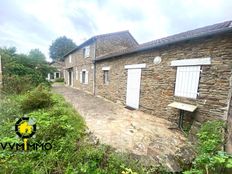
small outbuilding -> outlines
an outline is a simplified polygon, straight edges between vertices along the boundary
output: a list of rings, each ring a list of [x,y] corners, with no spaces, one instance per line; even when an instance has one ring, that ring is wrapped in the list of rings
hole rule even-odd
[[[64,70],[64,62],[62,61],[54,61],[49,64],[49,65],[55,68],[57,70],[51,73],[48,73],[48,75],[47,80],[50,81],[56,81],[54,80],[64,78],[64,72],[63,74]]]

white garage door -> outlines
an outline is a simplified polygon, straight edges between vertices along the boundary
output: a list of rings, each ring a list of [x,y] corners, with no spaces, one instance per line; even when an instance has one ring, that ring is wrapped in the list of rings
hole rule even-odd
[[[141,72],[141,71],[140,67],[139,69],[128,69],[127,86],[126,103],[127,106],[137,109],[139,108],[140,89]]]

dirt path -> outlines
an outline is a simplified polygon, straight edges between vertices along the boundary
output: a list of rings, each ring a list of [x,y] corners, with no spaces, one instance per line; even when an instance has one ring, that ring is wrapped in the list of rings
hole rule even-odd
[[[101,98],[95,97],[82,91],[61,85],[54,85],[52,90],[64,96],[67,101],[71,103],[74,107],[84,118],[88,127],[101,142],[112,146],[121,151],[128,151],[138,155],[151,157],[151,159],[165,165],[172,171],[176,171],[180,170],[180,165],[176,162],[180,160],[187,164],[192,157],[192,153],[191,148],[183,134],[180,131],[167,128],[174,125],[171,122],[139,111],[133,111],[126,109],[122,106],[105,100]]]

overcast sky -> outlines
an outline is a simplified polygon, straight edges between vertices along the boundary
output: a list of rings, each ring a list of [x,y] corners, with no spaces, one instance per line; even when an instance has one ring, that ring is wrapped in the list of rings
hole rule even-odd
[[[140,43],[146,42],[166,36],[208,25],[228,20],[232,20],[232,0],[0,0],[0,47],[5,46],[16,46],[19,53],[28,53],[30,49],[38,48],[48,57],[49,54],[48,49],[51,44],[57,37],[65,35],[70,38],[78,45],[87,39],[95,35],[124,30],[129,30],[136,40]]]

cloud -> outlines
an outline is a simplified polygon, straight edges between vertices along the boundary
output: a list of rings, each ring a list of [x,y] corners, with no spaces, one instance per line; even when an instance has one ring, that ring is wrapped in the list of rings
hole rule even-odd
[[[77,44],[81,44],[85,40],[95,35],[123,30],[129,30],[135,38],[140,43],[152,40],[173,34],[227,20],[231,20],[232,16],[231,10],[232,8],[232,1],[228,0],[177,0],[179,1],[147,0],[143,1],[139,0],[55,0],[6,0],[8,1],[0,0],[1,9],[0,10],[0,46],[16,46],[20,52],[28,53],[31,48],[38,48],[48,56],[48,50],[49,46],[57,37],[65,35],[74,40]]]

